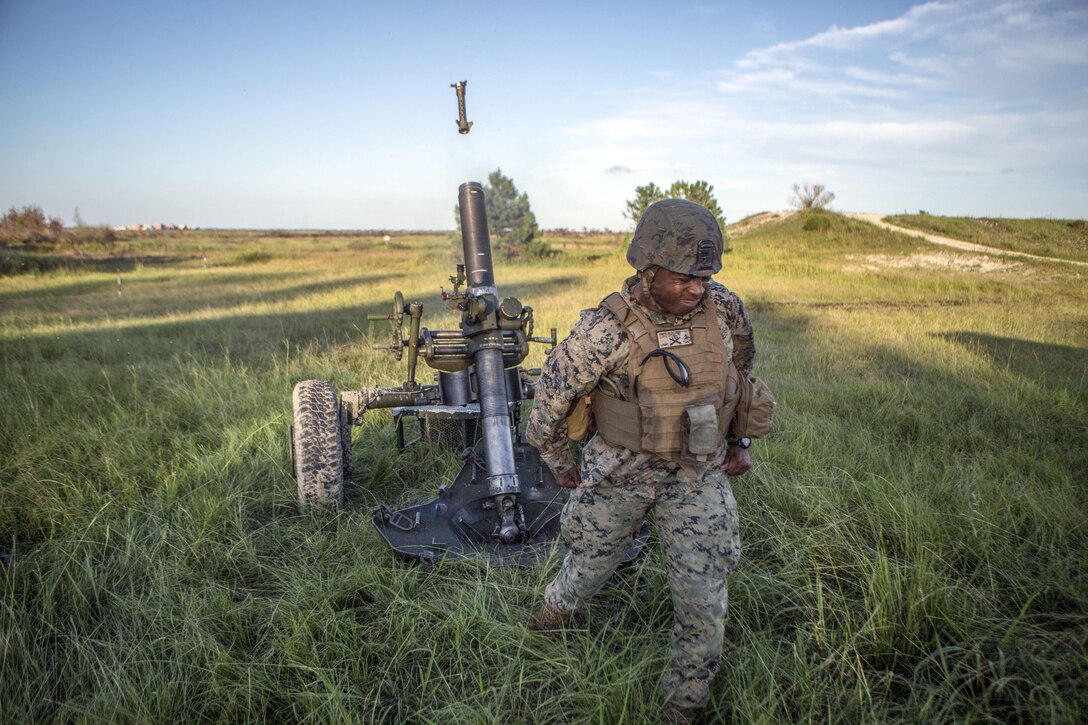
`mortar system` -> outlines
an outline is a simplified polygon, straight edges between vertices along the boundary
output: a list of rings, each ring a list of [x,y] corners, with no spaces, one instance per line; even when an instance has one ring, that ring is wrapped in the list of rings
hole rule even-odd
[[[450,278],[454,291],[442,294],[460,313],[460,330],[429,330],[421,326],[423,304],[396,293],[390,315],[369,317],[371,321],[389,321],[389,341],[372,345],[389,351],[397,361],[407,358],[408,378],[400,387],[359,389],[340,393],[326,380],[304,380],[294,387],[290,444],[301,511],[319,513],[344,506],[344,488],[354,476],[350,434],[370,410],[391,408],[399,452],[427,438],[460,448],[464,464],[452,481],[439,487],[436,499],[398,510],[382,504],[373,510],[372,523],[397,554],[430,564],[444,558],[482,557],[496,565],[533,566],[553,551],[559,538],[561,513],[568,496],[519,429],[523,404],[532,399],[538,371],[521,368],[531,342],[556,347],[556,329],[547,337],[533,337],[533,310],[512,296],[500,300],[495,281],[483,188],[479,182],[467,182],[458,189],[464,262]],[[419,358],[437,372],[437,383],[423,386],[415,381]],[[627,553],[625,562],[637,557],[649,534],[645,524]],[[415,421],[421,435],[408,441],[406,431]]]

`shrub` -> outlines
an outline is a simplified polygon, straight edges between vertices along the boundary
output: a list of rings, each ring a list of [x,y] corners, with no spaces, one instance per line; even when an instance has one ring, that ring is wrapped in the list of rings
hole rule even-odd
[[[40,206],[28,205],[19,209],[12,207],[0,220],[0,246],[5,247],[16,245],[45,245],[54,246],[64,243],[75,247],[94,244],[106,246],[112,245],[118,239],[115,231],[107,225],[92,226],[84,224],[77,210],[75,215],[76,223],[74,227],[65,230],[62,220],[57,217],[47,217]]]
[[[807,232],[816,231],[828,231],[831,227],[831,222],[830,218],[823,214],[816,213],[812,213],[807,215],[802,225],[802,229]]]
[[[539,237],[532,240],[525,245],[524,250],[525,255],[531,259],[548,259],[558,257],[560,252],[552,248],[550,242]]]
[[[110,227],[103,225],[97,226],[81,225],[67,231],[63,238],[73,246],[80,246],[96,244],[107,246],[112,245],[117,239],[116,232]]]
[[[59,218],[53,217],[47,219],[41,207],[34,205],[30,205],[17,209],[13,206],[0,220],[0,245],[7,247],[13,245],[42,244],[55,244],[63,238],[64,234],[63,224]]]

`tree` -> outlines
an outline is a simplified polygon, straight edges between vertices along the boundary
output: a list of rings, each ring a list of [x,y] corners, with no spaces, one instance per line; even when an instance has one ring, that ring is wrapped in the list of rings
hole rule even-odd
[[[510,258],[519,256],[523,251],[533,251],[538,245],[532,245],[538,231],[537,223],[526,192],[519,193],[512,179],[502,174],[501,169],[497,169],[489,174],[488,181],[483,188],[487,221],[490,234],[504,254]],[[459,204],[455,208],[455,215],[459,233],[461,228]]]
[[[651,182],[643,186],[636,187],[635,192],[635,199],[626,201],[626,209],[623,215],[635,223],[641,218],[647,208],[654,203],[667,197],[666,195],[655,183]]]
[[[704,180],[693,182],[678,180],[672,183],[667,193],[652,182],[635,188],[635,198],[627,201],[624,216],[637,223],[650,205],[665,198],[679,198],[694,202],[706,207],[716,219],[725,240],[725,217],[714,195],[714,187]]]
[[[668,197],[685,199],[699,204],[705,207],[712,213],[724,235],[725,229],[725,217],[714,195],[714,187],[704,180],[693,182],[678,180],[671,185]]]
[[[792,188],[793,194],[788,201],[792,207],[803,211],[810,210],[822,210],[827,208],[835,198],[835,194],[827,189],[824,185],[806,182],[802,184],[794,184]]]

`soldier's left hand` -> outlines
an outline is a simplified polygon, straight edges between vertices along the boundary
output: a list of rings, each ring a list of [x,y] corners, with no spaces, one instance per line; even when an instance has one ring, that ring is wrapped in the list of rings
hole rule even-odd
[[[730,476],[738,476],[743,474],[751,468],[751,461],[748,450],[737,445],[730,445],[721,467],[724,472]]]
[[[556,476],[556,481],[557,485],[563,488],[576,488],[580,486],[582,482],[578,467],[573,467]]]

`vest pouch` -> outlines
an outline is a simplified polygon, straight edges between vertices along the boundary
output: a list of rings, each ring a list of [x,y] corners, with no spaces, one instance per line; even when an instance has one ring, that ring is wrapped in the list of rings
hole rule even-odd
[[[716,406],[712,404],[690,405],[683,410],[682,423],[687,452],[695,456],[698,461],[705,461],[707,457],[716,453],[720,445],[720,433]]]
[[[772,428],[776,402],[769,388],[760,378],[749,375],[742,375],[740,382],[740,395],[732,428],[732,435],[736,438],[759,438],[768,434]]]
[[[589,396],[580,396],[574,400],[568,412],[566,419],[568,439],[572,441],[580,441],[584,439],[593,423],[593,419],[591,407],[591,401]]]
[[[640,453],[652,454],[681,465],[707,461],[717,455],[725,441],[737,401],[737,372],[730,358],[732,347],[729,329],[720,327],[715,303],[704,304],[684,325],[655,323],[620,293],[614,293],[602,300],[601,307],[613,315],[628,336],[627,389],[610,394],[598,387],[592,394],[592,411],[598,435],[604,443]]]
[[[591,413],[598,433],[604,441],[611,445],[636,451],[640,451],[641,425],[641,414],[638,404],[622,400],[605,392],[598,387],[591,392]]]

